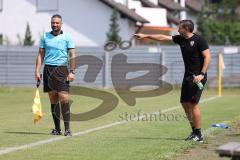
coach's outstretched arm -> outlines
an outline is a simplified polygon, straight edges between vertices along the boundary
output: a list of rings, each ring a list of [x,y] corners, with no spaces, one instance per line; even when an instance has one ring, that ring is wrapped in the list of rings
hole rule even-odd
[[[147,38],[158,41],[171,41],[172,40],[172,36],[165,35],[161,34],[147,34],[137,33],[139,34],[134,34],[135,37],[140,40],[140,39]]]
[[[41,48],[40,48],[36,59],[36,63],[35,76],[36,81],[40,80],[41,79],[40,74],[41,65],[42,65],[44,59],[45,53],[45,49]]]

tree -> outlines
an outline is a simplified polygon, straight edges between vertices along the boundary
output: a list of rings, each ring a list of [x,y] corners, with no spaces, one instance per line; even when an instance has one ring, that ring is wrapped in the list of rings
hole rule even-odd
[[[206,15],[205,13],[200,14],[199,18],[198,19],[198,29],[200,33],[210,44],[221,45],[227,44],[238,45],[240,44],[240,24],[239,19],[240,15],[239,9],[240,11],[240,0],[219,0],[218,3],[210,4],[207,7],[211,10],[210,14]]]
[[[116,9],[114,9],[110,19],[110,28],[106,35],[107,35],[107,41],[112,41],[118,43],[121,41],[121,37],[119,36],[120,28],[118,22],[118,13]]]
[[[18,45],[22,46],[23,44],[23,39],[22,39],[20,34],[17,34]]]
[[[23,43],[24,46],[32,46],[34,44],[34,40],[32,40],[32,36],[30,28],[29,23],[27,23],[26,32],[25,30],[25,35]]]

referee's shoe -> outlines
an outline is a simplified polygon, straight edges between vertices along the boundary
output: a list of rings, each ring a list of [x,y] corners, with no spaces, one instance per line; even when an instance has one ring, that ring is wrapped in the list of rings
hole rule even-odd
[[[72,136],[72,132],[68,129],[66,131],[65,129],[64,136]]]
[[[61,130],[53,129],[52,130],[50,134],[53,135],[62,135],[62,134]]]

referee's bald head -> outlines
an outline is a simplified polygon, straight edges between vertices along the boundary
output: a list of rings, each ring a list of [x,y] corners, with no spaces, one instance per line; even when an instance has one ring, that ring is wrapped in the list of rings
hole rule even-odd
[[[61,19],[62,22],[62,16],[59,14],[55,14],[53,15],[52,15],[51,19],[56,18],[57,18]]]

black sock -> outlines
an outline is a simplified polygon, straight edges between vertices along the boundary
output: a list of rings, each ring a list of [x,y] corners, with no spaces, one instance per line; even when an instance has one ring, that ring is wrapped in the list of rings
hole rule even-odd
[[[70,128],[70,107],[69,103],[61,103],[61,109],[64,122],[65,130],[69,130]]]
[[[201,136],[202,136],[201,132],[201,128],[197,128],[199,129],[195,129],[195,131],[196,135]]]
[[[193,125],[192,127],[192,132],[194,132],[195,131],[195,127]]]
[[[60,108],[59,103],[55,104],[51,104],[51,110],[54,123],[55,127],[56,130],[60,131],[61,130],[60,127]]]

